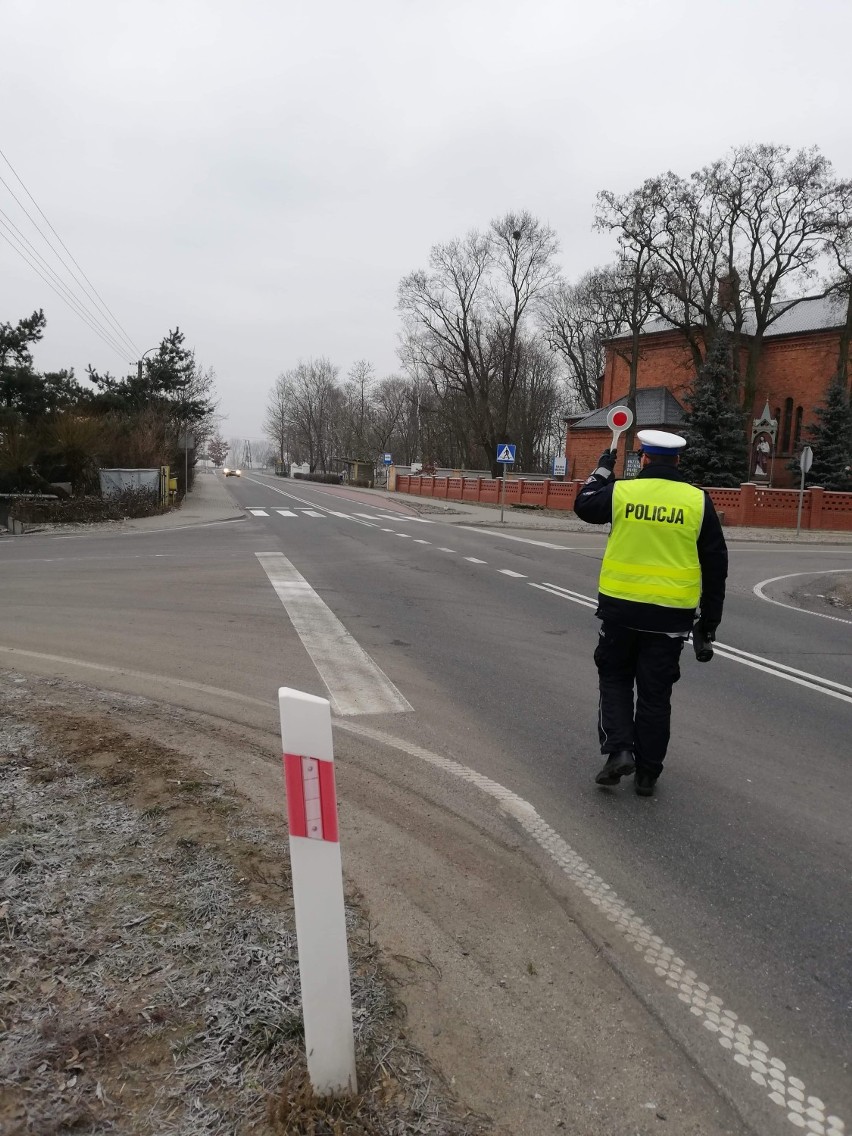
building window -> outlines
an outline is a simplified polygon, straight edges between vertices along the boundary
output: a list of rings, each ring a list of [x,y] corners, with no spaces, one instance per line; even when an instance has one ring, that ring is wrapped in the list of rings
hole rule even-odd
[[[782,432],[782,439],[781,452],[788,455],[790,452],[793,410],[793,398],[786,398],[784,406],[784,412]]]
[[[798,451],[800,447],[801,443],[803,408],[801,405],[796,408],[794,434],[794,450]]]

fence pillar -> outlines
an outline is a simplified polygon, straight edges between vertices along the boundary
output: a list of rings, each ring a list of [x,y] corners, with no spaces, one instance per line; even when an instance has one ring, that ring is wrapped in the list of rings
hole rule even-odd
[[[753,483],[746,483],[741,485],[740,490],[740,509],[739,524],[743,526],[753,525],[756,511],[755,506],[755,501],[756,485]]]
[[[822,519],[824,499],[824,487],[812,486],[806,494],[809,500],[809,507],[806,527],[809,529],[822,529],[823,526]]]

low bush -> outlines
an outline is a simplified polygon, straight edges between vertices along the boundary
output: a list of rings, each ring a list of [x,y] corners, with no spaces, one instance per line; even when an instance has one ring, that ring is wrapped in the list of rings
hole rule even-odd
[[[351,487],[374,488],[374,481],[362,479],[358,480],[353,479],[346,483]]]
[[[39,500],[35,498],[20,499],[14,503],[10,512],[10,517],[23,523],[93,523],[156,515],[167,510],[160,506],[157,494],[145,489],[131,488],[107,497],[87,496],[57,500]]]
[[[292,478],[296,479],[331,484],[340,484],[342,480],[342,475],[338,473],[316,473],[310,474],[294,473]]]

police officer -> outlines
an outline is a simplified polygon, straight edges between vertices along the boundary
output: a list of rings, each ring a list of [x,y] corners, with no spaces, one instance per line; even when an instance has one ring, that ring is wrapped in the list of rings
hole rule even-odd
[[[597,785],[612,786],[635,772],[635,791],[641,796],[651,796],[663,766],[670,735],[671,690],[680,676],[679,657],[693,624],[712,641],[722,617],[728,557],[720,522],[708,493],[689,484],[677,468],[686,439],[666,431],[642,430],[637,433],[642,453],[639,474],[632,480],[614,480],[615,451],[607,450],[577,496],[574,512],[583,520],[595,524],[611,523],[612,527],[601,566],[597,615],[603,622],[594,658],[599,672],[600,699],[598,729],[605,764],[595,778]]]

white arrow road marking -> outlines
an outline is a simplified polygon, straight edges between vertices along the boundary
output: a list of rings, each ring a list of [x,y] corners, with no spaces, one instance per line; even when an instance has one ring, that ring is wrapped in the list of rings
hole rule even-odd
[[[307,581],[282,553],[256,553],[257,558],[267,575],[328,690],[335,713],[339,715],[386,714],[412,711],[412,707],[393,683],[356,641]]]

